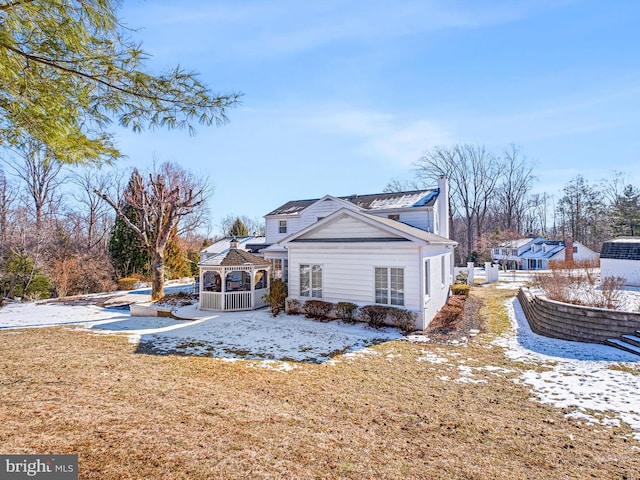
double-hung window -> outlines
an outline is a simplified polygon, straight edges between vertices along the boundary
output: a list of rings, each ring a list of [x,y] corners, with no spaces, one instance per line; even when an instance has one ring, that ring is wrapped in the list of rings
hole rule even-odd
[[[322,265],[316,265],[300,264],[300,296],[303,297],[322,298]]]
[[[379,267],[375,267],[375,303],[379,304],[394,305],[404,305],[404,268]]]
[[[287,220],[280,220],[279,223],[279,232],[280,234],[287,233]]]

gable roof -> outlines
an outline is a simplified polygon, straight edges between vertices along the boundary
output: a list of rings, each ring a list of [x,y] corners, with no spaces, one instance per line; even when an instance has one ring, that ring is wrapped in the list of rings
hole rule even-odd
[[[350,203],[365,210],[376,210],[410,208],[433,206],[440,190],[436,188],[431,190],[420,190],[401,192],[383,193],[363,195],[355,195],[336,197],[326,196],[320,199],[316,199],[298,200],[290,201],[271,211],[265,216],[282,215],[293,215],[298,213],[317,202],[326,198],[333,198]]]
[[[640,237],[621,237],[605,242],[603,245],[600,256],[601,259],[640,260]]]
[[[329,242],[333,243],[340,242],[344,243],[351,242],[383,241],[387,242],[400,240],[404,239],[420,243],[435,244],[457,245],[457,242],[441,236],[406,224],[398,221],[387,218],[352,210],[347,208],[341,208],[324,218],[290,235],[273,246],[289,243],[310,241],[317,242]],[[357,218],[366,223],[393,234],[398,238],[383,237],[369,238],[352,238],[348,237],[340,238],[312,239],[301,239],[306,235],[312,231],[321,229],[338,218],[345,215],[353,218]]]

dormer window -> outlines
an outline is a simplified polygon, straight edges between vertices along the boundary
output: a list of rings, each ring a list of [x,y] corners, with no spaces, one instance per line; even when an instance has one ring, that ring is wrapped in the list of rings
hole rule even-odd
[[[282,233],[287,233],[287,221],[285,220],[280,220],[279,223],[279,233],[284,234]]]
[[[395,221],[400,221],[400,215],[398,214],[390,214],[389,213],[388,218]]]

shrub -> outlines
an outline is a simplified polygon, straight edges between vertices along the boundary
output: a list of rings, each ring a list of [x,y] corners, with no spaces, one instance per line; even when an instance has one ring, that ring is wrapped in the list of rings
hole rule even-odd
[[[456,284],[465,284],[466,286],[468,279],[468,271],[466,270],[462,270],[456,275],[455,280]]]
[[[287,285],[282,279],[276,278],[271,281],[269,292],[263,296],[264,299],[269,305],[272,316],[276,317],[279,313],[285,309],[285,303],[288,292]]]
[[[118,290],[131,290],[135,288],[135,285],[140,281],[136,278],[132,277],[123,277],[125,278],[120,278],[117,282],[118,286]]]
[[[347,323],[356,323],[356,312],[358,308],[356,304],[349,302],[338,302],[335,306],[336,317],[341,319]]]
[[[469,292],[470,288],[470,286],[465,284],[454,284],[450,287],[452,295],[462,295],[467,296]]]
[[[324,320],[328,319],[328,315],[333,308],[333,304],[332,303],[319,300],[306,300],[303,306],[304,313],[306,317],[318,320]]]
[[[368,305],[360,308],[360,316],[361,320],[367,322],[371,327],[376,328],[380,328],[384,326],[385,322],[388,312],[388,308],[384,306],[378,305]]]
[[[296,299],[290,299],[286,301],[286,313],[292,315],[297,315],[301,313],[301,303]]]
[[[467,295],[451,295],[447,301],[447,304],[455,306],[462,309],[464,305]]]
[[[462,309],[454,305],[445,304],[436,315],[428,327],[430,331],[445,333],[456,328],[456,324],[462,313]]]
[[[398,308],[388,307],[387,310],[388,314],[392,317],[394,325],[402,331],[407,333],[413,331],[415,328],[416,318],[416,314],[407,310]]]

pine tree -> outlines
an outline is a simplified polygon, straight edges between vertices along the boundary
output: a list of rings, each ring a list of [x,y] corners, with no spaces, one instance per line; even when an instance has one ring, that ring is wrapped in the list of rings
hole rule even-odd
[[[158,127],[174,129],[187,128],[193,134],[195,122],[207,125],[225,123],[226,109],[237,104],[239,94],[215,95],[191,73],[177,67],[157,76],[145,71],[144,61],[148,56],[131,37],[132,30],[117,15],[117,8],[121,2],[110,0],[21,0],[3,2],[0,6],[0,144],[11,146],[22,143],[30,138],[45,146],[47,151],[60,162],[99,161],[120,156],[107,127],[113,120],[136,131]]]
[[[146,276],[150,274],[150,255],[137,234],[119,217],[116,218],[109,242],[109,252],[116,274],[120,277],[127,277],[135,273]],[[129,205],[125,205],[122,210],[125,216],[135,224],[139,226],[140,220],[137,215],[137,211]]]
[[[634,236],[640,234],[640,190],[631,185],[627,185],[622,194],[616,198],[612,207],[612,228],[614,236]]]
[[[237,218],[233,224],[228,235],[236,237],[242,237],[250,235],[247,228],[240,218]]]

